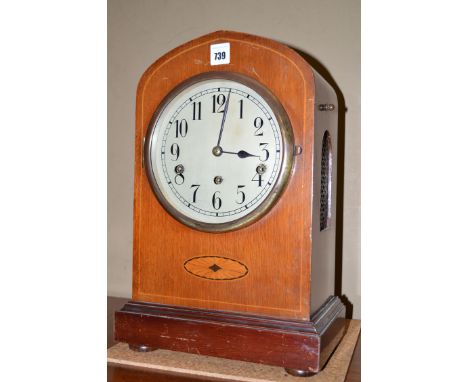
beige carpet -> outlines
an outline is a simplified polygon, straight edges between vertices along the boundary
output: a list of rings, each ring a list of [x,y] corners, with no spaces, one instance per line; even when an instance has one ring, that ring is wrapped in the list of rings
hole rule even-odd
[[[119,343],[108,349],[108,362],[123,365],[134,366],[195,376],[202,376],[224,380],[229,380],[253,382],[276,381],[303,381],[326,382],[343,382],[345,378],[360,331],[360,320],[351,320],[346,334],[323,370],[315,376],[304,378],[296,378],[287,374],[283,368],[218,358],[164,350],[158,350],[146,353],[135,352],[130,350],[127,344]]]

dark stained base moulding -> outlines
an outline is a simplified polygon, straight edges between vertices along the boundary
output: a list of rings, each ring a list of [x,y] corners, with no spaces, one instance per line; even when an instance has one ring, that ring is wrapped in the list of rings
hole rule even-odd
[[[114,333],[116,341],[128,343],[134,351],[151,351],[159,348],[177,351],[284,367],[288,373],[298,376],[307,376],[320,371],[336,347],[346,331],[345,307],[338,297],[332,295],[312,316],[310,321],[292,320],[222,311],[188,308],[135,301],[129,301],[121,310],[116,312]]]

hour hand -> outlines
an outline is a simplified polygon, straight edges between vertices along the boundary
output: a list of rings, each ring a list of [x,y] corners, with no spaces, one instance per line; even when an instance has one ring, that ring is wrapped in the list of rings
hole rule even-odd
[[[231,154],[237,155],[239,158],[256,157],[261,157],[258,155],[254,155],[249,153],[244,150],[241,150],[237,152],[224,151],[223,149],[222,153]]]

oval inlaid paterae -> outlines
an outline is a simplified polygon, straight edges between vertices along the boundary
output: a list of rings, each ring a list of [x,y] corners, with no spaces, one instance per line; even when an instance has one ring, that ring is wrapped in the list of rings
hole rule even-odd
[[[195,276],[206,279],[223,281],[239,279],[246,276],[248,273],[248,268],[242,263],[236,260],[224,257],[214,256],[203,256],[199,257],[195,257],[188,260],[183,264],[186,271]]]

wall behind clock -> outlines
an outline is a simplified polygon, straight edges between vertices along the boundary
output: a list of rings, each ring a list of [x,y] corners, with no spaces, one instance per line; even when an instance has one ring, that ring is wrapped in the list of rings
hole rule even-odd
[[[134,136],[135,97],[137,84],[141,75],[148,66],[163,54],[187,41],[213,31],[224,29],[254,34],[278,40],[306,54],[307,58],[316,64],[316,69],[337,87],[346,107],[341,126],[345,130],[344,159],[342,255],[343,259],[341,289],[353,306],[353,318],[360,318],[360,104],[360,0],[235,0],[170,0],[108,0],[108,9],[108,295],[130,297],[131,293]]]

